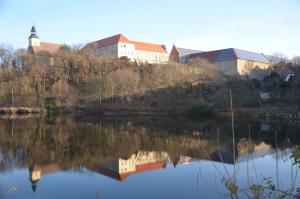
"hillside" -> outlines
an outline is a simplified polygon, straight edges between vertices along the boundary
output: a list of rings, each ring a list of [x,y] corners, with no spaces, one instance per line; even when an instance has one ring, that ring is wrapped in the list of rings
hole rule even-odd
[[[18,106],[56,109],[65,108],[72,111],[76,109],[96,112],[101,109],[114,110],[112,109],[125,110],[125,114],[131,110],[142,111],[151,113],[151,111],[164,113],[181,113],[191,110],[195,107],[206,106],[218,109],[229,109],[229,90],[232,89],[234,107],[239,108],[286,107],[297,110],[299,109],[300,93],[299,65],[282,63],[274,65],[270,74],[261,80],[252,80],[246,77],[227,77],[218,72],[215,66],[203,60],[197,59],[192,60],[187,64],[172,63],[160,65],[154,65],[131,62],[125,58],[113,59],[96,57],[89,52],[70,48],[66,46],[54,54],[42,52],[37,55],[33,55],[24,50],[19,50],[12,52],[6,49],[2,49],[5,55],[2,59],[2,63],[0,91],[0,103],[2,107]],[[285,69],[293,70],[293,76],[289,81],[285,81],[285,76],[279,73]],[[260,98],[260,92],[268,92],[272,97],[266,101]]]

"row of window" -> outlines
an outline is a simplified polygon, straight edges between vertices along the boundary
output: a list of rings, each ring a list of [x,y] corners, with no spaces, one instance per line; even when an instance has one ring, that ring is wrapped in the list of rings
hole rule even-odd
[[[155,53],[151,52],[133,51],[125,50],[121,50],[120,53],[120,57],[125,56],[134,59],[139,59],[142,61],[148,61],[152,62],[156,60],[168,60],[168,56],[167,54]],[[117,46],[111,46],[107,47],[99,48],[95,49],[95,52],[97,56],[117,56]],[[124,46],[125,48],[125,44],[120,46]]]
[[[141,52],[137,52],[133,53],[133,51],[122,51],[120,52],[121,56],[125,55],[125,56],[129,55],[133,56],[134,55],[136,57],[146,57],[152,59],[168,59],[168,55],[159,54],[149,53]]]

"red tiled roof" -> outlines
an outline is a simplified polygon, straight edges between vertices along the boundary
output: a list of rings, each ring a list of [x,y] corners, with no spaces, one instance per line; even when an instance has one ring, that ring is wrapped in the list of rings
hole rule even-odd
[[[129,42],[135,45],[135,49],[137,50],[148,51],[158,52],[165,53],[166,51],[165,47],[162,45],[148,43],[133,41],[131,41]]]
[[[120,42],[130,44],[134,44],[136,50],[151,51],[157,52],[166,53],[166,50],[164,46],[162,45],[148,43],[133,41],[128,40],[128,38],[121,34],[119,34],[117,35],[103,39],[93,42],[87,44],[84,48],[93,48],[93,49],[97,48],[101,48],[106,46],[110,46],[116,44]]]
[[[49,43],[44,42],[40,42],[40,46],[31,46],[32,51],[36,54],[36,53],[41,52],[48,52],[52,54],[52,53],[56,53],[63,45],[59,44]]]
[[[127,43],[129,41],[124,35],[120,34],[117,35],[103,39],[93,42],[90,43],[85,46],[84,48],[99,48],[112,45],[116,44],[120,42]]]

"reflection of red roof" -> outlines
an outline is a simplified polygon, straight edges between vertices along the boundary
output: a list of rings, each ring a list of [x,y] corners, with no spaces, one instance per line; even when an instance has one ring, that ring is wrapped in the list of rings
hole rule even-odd
[[[90,169],[96,172],[112,178],[118,180],[123,181],[127,179],[133,172],[122,173],[118,173],[118,172],[107,169],[101,167],[97,167],[97,168]]]
[[[121,42],[121,43],[134,44],[136,50],[149,51],[157,52],[166,53],[166,50],[164,46],[162,45],[148,43],[133,41],[128,40],[128,38],[121,34],[119,34],[117,35],[103,39],[87,44],[84,48],[92,48],[92,49],[105,47],[106,46],[110,46],[118,43]]]
[[[99,173],[117,180],[124,181],[131,175],[135,173],[140,173],[153,170],[165,168],[167,165],[167,161],[161,161],[163,162],[149,163],[150,164],[137,165],[135,169],[137,170],[134,172],[118,173],[120,172],[115,171],[100,167],[92,168],[89,169],[91,170],[98,173]]]
[[[48,43],[44,42],[40,42],[40,46],[31,46],[30,48],[35,54],[39,52],[44,52],[55,53],[63,46],[60,44]]]
[[[136,167],[136,173],[140,173],[153,170],[164,168],[167,166],[167,161],[162,161],[164,162],[159,162],[146,164],[138,165]]]
[[[60,166],[56,164],[52,164],[45,166],[41,166],[40,168],[43,175],[51,173],[61,172],[62,170]]]
[[[42,166],[38,165],[34,165],[33,169],[31,170],[36,171],[41,171],[41,174],[44,175],[54,173],[60,172],[62,171],[61,167],[57,164],[52,163],[52,164]]]

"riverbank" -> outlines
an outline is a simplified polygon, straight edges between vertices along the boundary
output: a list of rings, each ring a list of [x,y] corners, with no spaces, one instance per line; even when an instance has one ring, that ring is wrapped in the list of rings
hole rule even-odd
[[[190,116],[195,118],[204,117],[208,117],[231,118],[231,111],[227,109],[216,109],[212,107],[204,106],[183,107],[179,108],[160,108],[142,107],[128,107],[130,108],[118,107],[113,108],[111,107],[81,106],[78,106],[76,110],[76,114],[81,115],[97,115],[106,117],[107,116],[116,116],[120,117],[133,116],[168,116],[168,115],[172,116],[176,115],[181,116]],[[266,108],[239,108],[238,110],[234,110],[234,116],[236,117],[258,119],[271,119],[294,120],[300,120],[300,111],[298,110],[286,107],[287,108],[277,107],[268,107]]]
[[[90,106],[78,106],[75,111],[77,115],[90,115],[111,116],[138,116],[163,115],[165,116],[174,114],[174,110],[170,109],[153,108],[149,107],[135,107],[137,108],[131,107],[110,107]]]
[[[290,108],[289,108],[267,107],[269,108],[247,108],[239,109],[234,111],[234,117],[238,117],[258,119],[272,119],[293,120],[300,120],[300,111],[298,110],[294,110]],[[222,109],[218,109],[216,110],[215,111],[215,115],[218,117],[227,118],[231,117],[232,114],[230,110]]]
[[[114,107],[106,106],[81,105],[74,108],[68,108],[63,106],[47,107],[45,109],[30,107],[4,107],[0,108],[0,115],[33,115],[42,113],[53,114],[65,114],[88,115],[92,116],[95,115],[103,117],[116,117],[139,116],[190,116],[196,118],[202,117],[205,118],[215,117],[224,118],[231,118],[231,111],[228,109],[217,109],[205,105],[197,106],[189,106],[181,107],[165,108],[143,107],[128,107],[118,106]],[[294,120],[300,120],[300,111],[298,110],[286,107],[287,108],[277,107],[270,107],[266,108],[240,108],[234,111],[234,116],[242,118],[263,119],[271,119]]]

